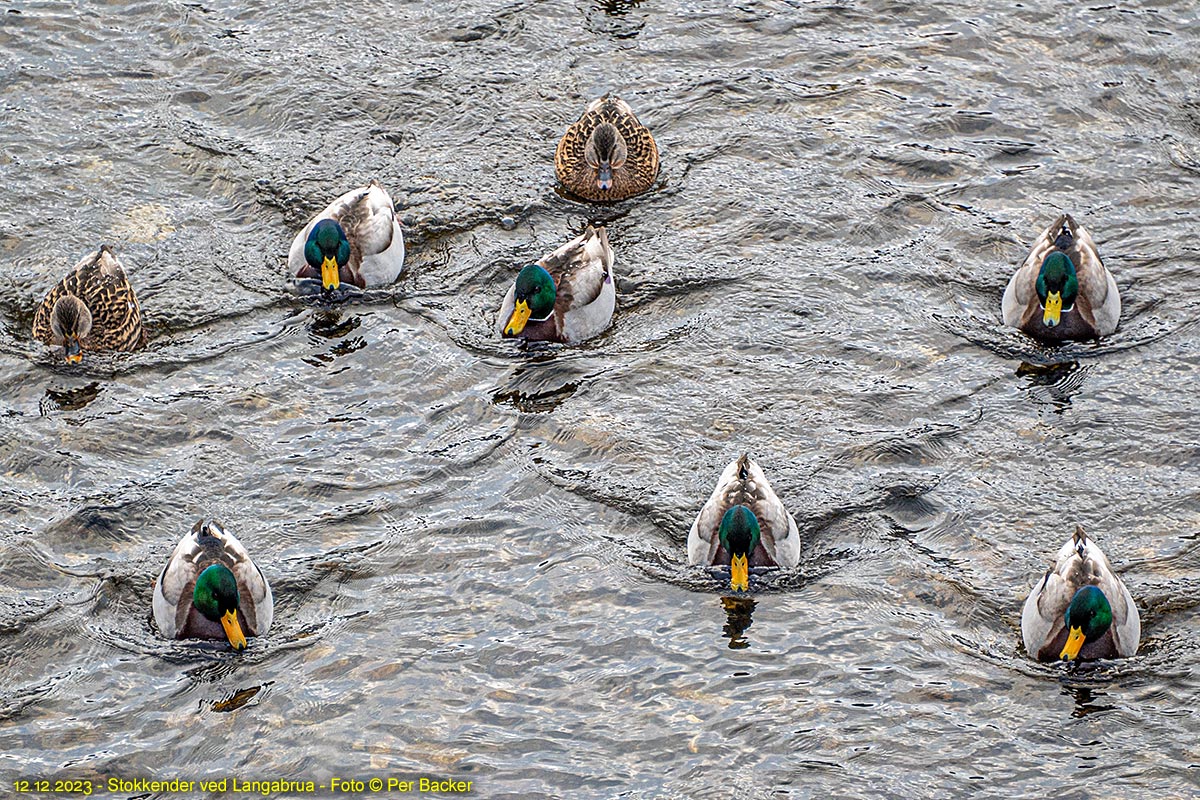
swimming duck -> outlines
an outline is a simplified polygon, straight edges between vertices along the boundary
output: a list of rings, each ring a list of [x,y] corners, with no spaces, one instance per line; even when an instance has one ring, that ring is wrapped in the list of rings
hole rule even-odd
[[[731,590],[748,590],[749,566],[796,567],[800,558],[800,540],[796,522],[773,491],[762,470],[746,453],[725,468],[712,495],[702,508],[690,530],[687,545],[690,564],[730,565]]]
[[[1077,527],[1074,534],[1059,550],[1055,567],[1034,585],[1022,611],[1022,634],[1027,653],[1040,661],[1111,658],[1136,654],[1140,637],[1140,616],[1129,591],[1113,572],[1108,560],[1099,547],[1089,539],[1081,527]]]
[[[107,350],[134,351],[146,343],[138,302],[122,266],[110,247],[102,245],[98,250],[82,258],[43,300],[35,315],[32,332],[34,338],[52,346],[63,347],[66,360],[72,364],[81,361],[84,350],[95,351]]]
[[[154,618],[162,634],[169,638],[227,639],[235,651],[247,648],[246,637],[265,634],[273,620],[273,598],[267,581],[242,544],[216,521],[201,520],[183,537],[156,581],[153,594]]]
[[[654,184],[659,168],[658,148],[648,129],[640,123],[628,104],[613,95],[606,95],[591,102],[579,120],[570,126],[558,145],[555,156],[556,177],[568,190],[585,199],[595,201],[617,201],[645,192]]]
[[[1017,328],[1034,337],[1046,340],[1080,340],[1109,335],[1116,330],[1121,310],[1118,288],[1112,275],[1102,263],[1090,234],[1069,215],[1063,214],[1035,242],[1028,256],[1009,282],[1002,300],[1003,319],[1006,325]]]
[[[350,191],[335,200],[296,235],[289,251],[289,272],[298,279],[319,279],[326,291],[336,290],[344,283],[363,288],[387,285],[395,281],[402,270],[405,252],[402,227],[396,215],[392,197],[373,179],[369,184]]]
[[[497,321],[498,332],[503,336],[556,342],[577,343],[600,333],[610,325],[615,306],[615,286],[613,274],[614,253],[609,245],[605,228],[588,226],[582,234],[539,260],[522,268],[504,300]]]

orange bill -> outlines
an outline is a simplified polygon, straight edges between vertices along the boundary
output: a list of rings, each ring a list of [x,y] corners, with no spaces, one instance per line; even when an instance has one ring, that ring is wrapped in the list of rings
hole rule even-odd
[[[225,613],[222,617],[221,622],[231,646],[236,650],[244,650],[247,646],[247,642],[242,630],[235,609]]]
[[[513,311],[509,319],[504,331],[505,336],[515,336],[520,334],[524,329],[531,315],[531,311],[527,302],[519,299],[516,303]]]
[[[1060,655],[1061,660],[1072,660],[1076,659],[1084,643],[1085,636],[1081,628],[1073,627],[1070,630],[1069,637]]]
[[[340,287],[339,270],[336,259],[325,257],[322,262],[321,271],[322,282],[325,290],[335,290]]]
[[[68,336],[64,345],[65,353],[65,358],[68,363],[80,363],[82,359],[82,351],[81,344],[78,338],[74,336]]]
[[[748,557],[745,555],[734,555],[731,560],[731,589],[735,591],[748,591]]]
[[[1050,328],[1056,326],[1060,323],[1062,308],[1062,297],[1060,292],[1049,292],[1044,307],[1043,323]]]

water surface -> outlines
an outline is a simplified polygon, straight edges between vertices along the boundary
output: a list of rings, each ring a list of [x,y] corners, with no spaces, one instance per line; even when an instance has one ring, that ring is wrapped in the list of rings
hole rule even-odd
[[[425,775],[470,780],[481,798],[724,797],[1181,796],[1197,790],[1197,500],[1200,253],[1194,216],[1200,180],[1199,24],[1192,3],[1014,4],[587,2],[345,5],[304,0],[292,3],[8,4],[0,31],[0,466],[0,786],[18,777],[309,778]],[[1138,656],[1074,671],[1029,662],[1019,645],[1019,603],[1076,523],[1084,524],[1118,566],[1144,614]],[[257,557],[277,596],[275,626],[239,657],[215,646],[160,640],[149,618],[151,582],[181,535],[202,515],[219,517]],[[999,324],[1002,287],[1038,232],[1065,209],[1091,229],[1125,300],[1120,331],[1102,342],[1045,349]],[[282,286],[290,237],[334,196],[375,176],[394,193],[409,233],[409,266],[397,285],[330,310],[300,301]],[[577,234],[586,222],[606,222],[617,254],[619,306],[613,329],[583,346],[527,348],[493,338],[494,312],[519,267]],[[798,520],[807,544],[799,570],[755,577],[751,599],[726,599],[717,580],[684,560],[685,532],[723,466],[744,450],[755,455]],[[116,245],[138,291],[151,342],[147,350],[66,366],[28,336],[36,303],[77,258],[103,241]],[[605,207],[574,203],[554,187],[553,145],[592,96],[618,91],[652,129],[663,153],[660,185],[649,195]]]

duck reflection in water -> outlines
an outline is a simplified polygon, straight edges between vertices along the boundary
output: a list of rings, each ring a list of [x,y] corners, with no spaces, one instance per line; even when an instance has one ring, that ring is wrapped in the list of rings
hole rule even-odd
[[[720,601],[727,615],[727,621],[722,631],[729,640],[728,647],[732,649],[743,649],[749,647],[749,641],[744,637],[744,633],[752,624],[752,614],[757,602],[754,599],[747,597],[722,596]]]
[[[310,332],[315,336],[326,339],[338,339],[343,338],[358,328],[361,324],[361,318],[356,315],[350,315],[344,319],[341,311],[337,310],[329,311],[315,311],[311,322],[308,327]]]
[[[1063,413],[1071,404],[1072,399],[1082,388],[1087,372],[1076,360],[1062,363],[1036,364],[1022,361],[1015,374],[1029,380],[1026,390],[1034,401],[1041,405],[1049,405],[1054,412]]]
[[[348,315],[344,320],[341,310],[320,310],[313,313],[313,318],[308,327],[313,343],[318,345],[321,340],[338,341],[325,353],[317,353],[305,358],[306,362],[316,366],[331,364],[337,358],[352,354],[366,347],[366,340],[361,336],[349,336],[363,324],[359,315]]]
[[[1064,694],[1069,694],[1073,696],[1075,701],[1075,707],[1071,715],[1075,718],[1082,718],[1090,714],[1115,710],[1115,705],[1096,702],[1098,698],[1103,698],[1107,695],[1088,686],[1068,685],[1064,687]]]
[[[644,0],[596,0],[595,6],[604,13],[611,16],[623,16],[639,6]]]
[[[55,411],[77,411],[83,409],[96,399],[102,391],[99,382],[92,382],[83,386],[69,389],[55,389],[47,388],[45,395],[40,404],[40,412],[43,417]]]

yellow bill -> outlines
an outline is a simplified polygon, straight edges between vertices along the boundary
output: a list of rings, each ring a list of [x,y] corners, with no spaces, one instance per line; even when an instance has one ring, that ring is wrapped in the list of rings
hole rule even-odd
[[[247,642],[237,618],[237,614],[236,610],[232,610],[225,613],[222,617],[221,622],[231,646],[236,650],[244,650],[247,646]]]
[[[1049,292],[1044,307],[1043,323],[1050,328],[1056,326],[1060,323],[1062,308],[1062,297],[1060,292]]]
[[[731,589],[735,591],[748,591],[748,557],[745,555],[734,555],[731,560]]]
[[[322,262],[321,271],[323,287],[327,290],[335,290],[340,287],[339,268],[335,258],[325,257]]]
[[[513,311],[509,319],[504,331],[505,336],[515,336],[520,334],[524,329],[531,315],[531,311],[527,302],[519,299],[516,303]]]
[[[1061,660],[1072,660],[1076,659],[1084,643],[1085,636],[1081,628],[1073,627],[1070,630],[1069,637],[1060,655]]]

